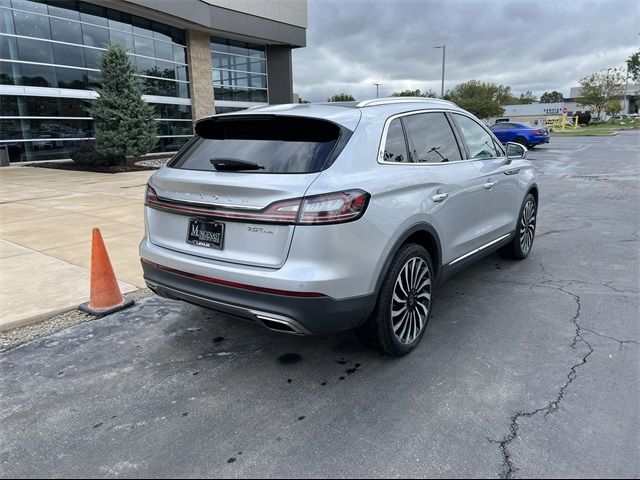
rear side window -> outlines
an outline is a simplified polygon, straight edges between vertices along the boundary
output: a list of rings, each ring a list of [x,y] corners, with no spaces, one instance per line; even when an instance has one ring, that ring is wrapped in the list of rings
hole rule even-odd
[[[500,155],[496,147],[492,137],[480,124],[468,117],[458,114],[454,114],[453,116],[469,150],[470,158],[475,159],[498,157]]]
[[[351,132],[333,123],[318,119],[267,115],[256,116],[218,117],[199,122],[196,126],[196,140],[182,155],[178,155],[168,166],[175,168],[191,170],[215,171],[212,162],[221,161],[249,162],[264,168],[257,169],[237,170],[242,173],[309,173],[318,172],[329,166],[331,158],[335,158],[335,148],[340,142],[341,137],[348,137]]]
[[[401,120],[398,118],[392,121],[389,125],[385,142],[384,152],[384,156],[383,160],[389,162],[408,162],[409,158],[407,150],[406,143]]]
[[[406,116],[404,120],[411,152],[411,158],[413,162],[424,163],[437,163],[453,161],[458,161],[462,159],[458,145],[450,125],[444,114],[445,113],[426,113]]]

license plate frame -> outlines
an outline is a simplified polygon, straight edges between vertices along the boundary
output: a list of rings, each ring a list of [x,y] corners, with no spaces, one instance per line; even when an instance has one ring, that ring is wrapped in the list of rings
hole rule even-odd
[[[224,249],[225,223],[197,218],[189,218],[186,241],[189,244],[206,248],[210,248],[218,250]]]

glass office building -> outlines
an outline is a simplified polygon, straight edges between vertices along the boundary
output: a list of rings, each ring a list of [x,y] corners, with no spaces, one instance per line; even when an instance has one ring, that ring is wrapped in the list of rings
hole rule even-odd
[[[251,11],[234,11],[217,6],[217,0],[187,0],[157,4],[154,0],[136,0],[113,2],[58,0],[0,0],[0,144],[7,147],[12,162],[65,158],[81,142],[93,137],[93,122],[87,111],[90,102],[98,96],[94,89],[100,85],[99,61],[109,41],[124,44],[136,71],[143,99],[155,107],[158,130],[157,152],[174,152],[193,134],[193,121],[203,116],[246,108],[251,105],[286,102],[291,95],[290,49],[304,43],[305,31],[303,26],[283,23],[283,19]],[[270,91],[268,67],[271,52],[278,88]],[[238,19],[259,19],[258,23],[237,28]],[[211,15],[203,20],[203,7]],[[237,25],[233,30],[224,21]],[[283,78],[289,89],[282,89]],[[303,22],[306,27],[306,3]]]
[[[212,37],[211,51],[214,92],[216,103],[216,113],[223,113],[249,107],[268,103],[268,87],[266,49],[264,45],[258,45],[220,38]]]

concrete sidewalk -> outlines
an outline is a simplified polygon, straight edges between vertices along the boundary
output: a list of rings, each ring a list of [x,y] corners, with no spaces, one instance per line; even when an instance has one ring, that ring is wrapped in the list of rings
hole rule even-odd
[[[60,312],[72,309],[88,300],[91,247],[91,228],[100,228],[123,293],[144,287],[137,246],[144,233],[143,199],[146,182],[152,171],[111,174],[80,172],[21,166],[0,168],[0,331],[35,322]]]

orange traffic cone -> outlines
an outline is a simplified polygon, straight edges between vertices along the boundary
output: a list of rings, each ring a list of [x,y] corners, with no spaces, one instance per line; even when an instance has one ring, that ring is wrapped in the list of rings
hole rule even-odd
[[[106,315],[133,305],[133,300],[126,300],[121,293],[103,240],[99,228],[93,228],[92,237],[91,275],[90,290],[90,301],[81,305],[79,309],[84,312],[99,316]]]

